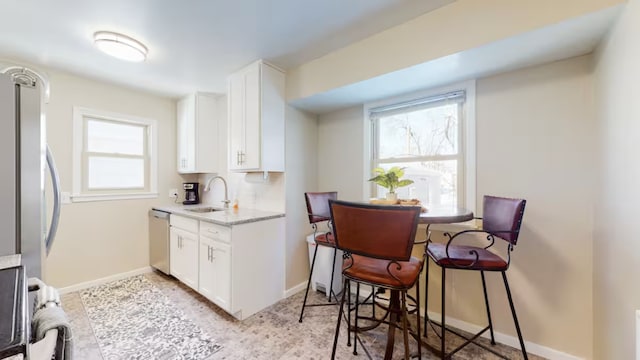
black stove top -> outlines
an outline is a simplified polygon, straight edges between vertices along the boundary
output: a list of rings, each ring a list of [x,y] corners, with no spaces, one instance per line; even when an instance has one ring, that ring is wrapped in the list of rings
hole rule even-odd
[[[28,299],[25,272],[22,266],[0,269],[0,359],[18,354],[26,354],[26,349],[29,337],[29,324],[27,308]]]

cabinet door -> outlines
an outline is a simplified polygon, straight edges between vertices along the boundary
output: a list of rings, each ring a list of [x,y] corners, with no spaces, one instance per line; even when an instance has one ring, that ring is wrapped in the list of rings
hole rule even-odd
[[[244,104],[244,96],[245,88],[244,73],[233,74],[229,79],[228,100],[228,117],[229,139],[229,158],[228,163],[229,169],[234,170],[242,169],[241,160],[241,154],[245,152],[243,143],[244,135],[244,119],[245,115]]]
[[[226,310],[230,310],[231,292],[231,249],[230,245],[215,240],[212,247],[213,265],[213,273],[215,277],[215,284],[213,296],[211,300],[221,307]]]
[[[207,240],[205,243],[201,237],[199,253],[199,277],[198,292],[210,300],[214,300],[215,286],[215,269],[213,261],[212,248]]]
[[[244,152],[241,156],[241,165],[243,169],[259,169],[261,165],[261,71],[260,64],[256,64],[248,69],[245,74],[245,113]]]
[[[170,247],[171,272],[174,276],[187,285],[197,290],[198,286],[198,242],[195,234],[172,227],[170,231]]]
[[[181,251],[184,256],[184,275],[183,282],[195,290],[199,289],[198,288],[198,240],[197,235],[187,232],[182,232]]]
[[[182,253],[180,250],[180,239],[178,233],[175,228],[171,227],[170,230],[170,273],[175,277],[181,280],[184,276],[183,273],[184,263]]]
[[[196,145],[195,132],[196,134],[195,124],[196,118],[195,99],[195,95],[190,95],[178,102],[177,109],[177,133],[178,155],[177,159],[178,163],[178,171],[181,173],[185,173],[194,172],[196,166],[195,151]]]

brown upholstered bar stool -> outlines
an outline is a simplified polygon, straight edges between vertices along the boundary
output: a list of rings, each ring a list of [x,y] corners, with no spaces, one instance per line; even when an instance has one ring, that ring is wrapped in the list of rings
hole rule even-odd
[[[305,192],[305,199],[309,221],[314,231],[314,239],[316,244],[310,269],[309,277],[299,321],[302,322],[304,311],[307,306],[322,306],[331,305],[331,296],[337,299],[336,295],[333,291],[333,283],[335,268],[336,255],[337,251],[334,238],[331,233],[330,224],[326,232],[318,231],[318,223],[330,221],[330,217],[329,200],[337,200],[337,192]],[[316,257],[319,246],[323,246],[333,248],[333,258],[331,279],[327,289],[329,303],[317,304],[307,304],[308,294],[312,281],[312,277],[315,265]]]
[[[350,281],[391,290],[389,312],[391,316],[389,320],[379,319],[389,325],[389,339],[393,339],[392,332],[398,327],[402,328],[404,337],[405,359],[409,359],[409,331],[407,301],[407,291],[418,284],[419,277],[425,258],[419,259],[411,256],[421,208],[410,206],[393,206],[373,205],[332,200],[330,202],[333,232],[337,248],[344,252],[343,271],[344,283],[332,353],[332,360],[335,357],[341,322],[344,312],[345,294],[350,293]],[[359,306],[358,301],[354,301],[355,307],[354,327],[352,327],[348,316],[349,330],[353,329],[354,338],[353,353],[357,355],[357,344],[359,340]],[[418,356],[421,356],[420,329],[420,313],[416,310],[418,345]],[[393,350],[393,344],[388,344],[387,351]],[[347,345],[351,342],[349,333]],[[359,295],[357,290],[356,300]],[[392,355],[388,353],[386,358]]]
[[[485,279],[485,272],[501,272],[517,333],[524,359],[528,359],[506,275],[511,260],[510,256],[517,242],[527,200],[485,196],[483,203],[483,224],[481,230],[470,230],[459,232],[452,236],[446,233],[444,234],[450,238],[446,244],[434,243],[429,240],[427,251],[429,258],[437,265],[442,268],[441,291],[442,303],[441,324],[429,320],[425,311],[425,337],[427,332],[427,323],[439,326],[441,330],[439,334],[434,330],[440,338],[440,351],[441,359],[449,359],[454,354],[468,344],[472,343],[504,359],[509,359],[494,350],[475,341],[477,337],[489,330],[491,338],[491,344],[495,345],[494,335]],[[488,321],[488,326],[470,338],[464,336],[455,330],[446,328],[445,319],[445,275],[447,269],[479,271],[481,276]],[[465,234],[483,234],[490,243],[485,247],[469,246],[461,244],[453,244],[460,241]],[[448,331],[467,340],[449,353],[446,353],[445,340]],[[507,260],[489,250],[495,245],[496,239],[506,241]],[[428,282],[427,282],[425,296],[425,309],[427,309],[428,301]],[[429,276],[429,264],[427,264],[427,281]]]

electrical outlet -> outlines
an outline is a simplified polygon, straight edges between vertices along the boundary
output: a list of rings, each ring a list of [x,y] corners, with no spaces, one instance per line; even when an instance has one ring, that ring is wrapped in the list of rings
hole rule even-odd
[[[172,198],[177,199],[178,197],[178,190],[176,189],[170,189],[169,192],[169,197]]]

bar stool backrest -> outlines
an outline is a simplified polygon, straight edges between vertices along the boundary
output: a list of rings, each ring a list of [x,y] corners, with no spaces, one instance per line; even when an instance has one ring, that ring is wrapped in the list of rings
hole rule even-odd
[[[334,237],[338,248],[353,254],[382,259],[398,261],[406,261],[410,259],[421,208],[414,206],[373,205],[333,200],[330,203]]]
[[[305,197],[307,209],[308,216],[310,224],[330,220],[329,214],[330,214],[329,204],[329,200],[337,200],[337,192],[333,191],[334,192],[306,192]]]
[[[523,217],[526,201],[522,199],[514,199],[490,196],[484,196],[483,207],[483,230],[493,234],[502,239],[514,245],[516,245]]]

